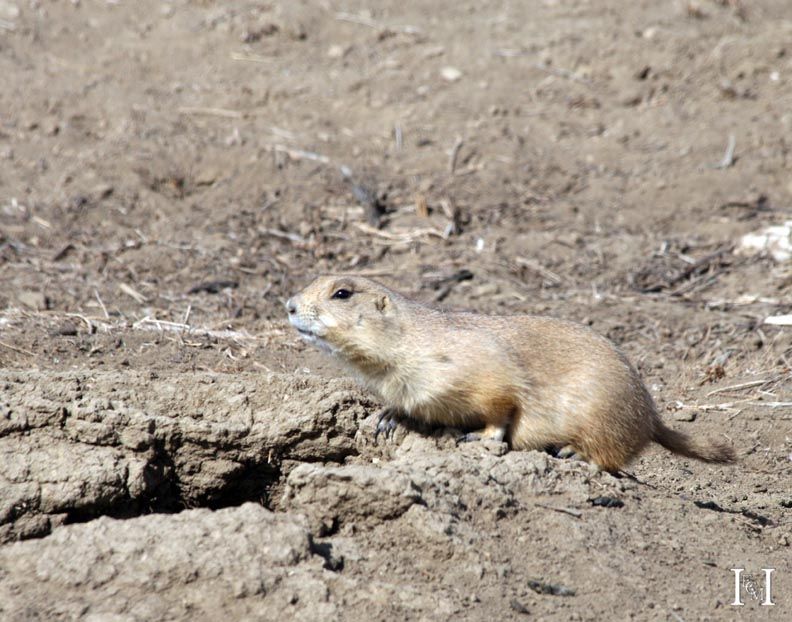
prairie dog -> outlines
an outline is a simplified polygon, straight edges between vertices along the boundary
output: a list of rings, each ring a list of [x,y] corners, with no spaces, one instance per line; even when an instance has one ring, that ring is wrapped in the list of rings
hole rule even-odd
[[[291,323],[305,340],[329,352],[349,366],[365,386],[389,407],[379,425],[395,425],[394,414],[446,426],[483,427],[481,431],[467,438],[486,437],[507,441],[513,449],[542,449],[562,446],[567,454],[574,453],[608,471],[615,472],[633,460],[651,440],[676,453],[708,462],[727,463],[735,461],[734,449],[720,441],[707,442],[693,439],[664,425],[643,382],[625,356],[607,339],[576,323],[540,316],[493,316],[462,312],[445,312],[411,300],[370,279],[353,276],[321,276],[285,303]]]

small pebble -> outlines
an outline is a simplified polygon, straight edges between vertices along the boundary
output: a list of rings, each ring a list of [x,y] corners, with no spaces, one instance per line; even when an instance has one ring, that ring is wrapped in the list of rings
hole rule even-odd
[[[448,66],[441,69],[441,75],[443,79],[449,82],[455,82],[459,80],[463,75],[461,71],[454,67]]]
[[[51,334],[57,336],[75,336],[78,334],[78,330],[75,324],[70,322],[65,322],[52,330]]]
[[[331,45],[328,50],[327,53],[328,58],[336,59],[341,58],[345,55],[345,49],[343,46],[335,44],[337,45]]]

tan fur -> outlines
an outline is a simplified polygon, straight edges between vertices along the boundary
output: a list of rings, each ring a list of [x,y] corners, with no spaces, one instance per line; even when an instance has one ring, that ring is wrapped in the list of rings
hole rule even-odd
[[[410,300],[372,280],[350,276],[325,276],[317,279],[287,303],[290,319],[307,340],[333,353],[356,373],[360,380],[388,406],[416,419],[449,426],[484,426],[481,436],[497,438],[503,431],[513,449],[540,449],[550,446],[568,446],[581,456],[608,471],[618,471],[653,441],[681,455],[710,462],[734,462],[734,450],[722,443],[702,443],[663,425],[652,399],[634,368],[613,344],[582,325],[546,317],[526,316],[493,316],[441,311]],[[346,300],[332,297],[341,288],[352,294]]]

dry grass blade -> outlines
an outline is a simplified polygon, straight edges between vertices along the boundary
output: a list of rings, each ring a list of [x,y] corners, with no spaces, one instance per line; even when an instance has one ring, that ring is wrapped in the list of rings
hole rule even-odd
[[[537,273],[545,279],[555,285],[561,284],[564,281],[562,277],[533,260],[522,257],[516,257],[515,260],[518,265],[525,267]]]
[[[132,287],[124,283],[119,283],[118,288],[124,293],[135,299],[138,303],[143,304],[149,300],[142,294],[136,290]]]
[[[25,349],[17,347],[7,343],[0,341],[0,346],[16,352],[30,356],[35,356],[35,353]]]
[[[722,160],[713,168],[720,169],[724,169],[728,168],[732,166],[734,162],[734,155],[736,144],[736,139],[734,135],[730,134],[728,139],[728,143]]]
[[[721,393],[733,391],[737,391],[757,387],[761,387],[765,388],[775,384],[784,378],[791,379],[792,375],[788,374],[781,374],[768,378],[756,380],[714,389],[705,395],[708,397]]]
[[[272,58],[256,54],[235,52],[230,55],[230,59],[237,61],[241,61],[261,63],[269,63],[274,62]]]
[[[185,115],[193,115],[216,116],[227,118],[240,119],[244,117],[244,113],[234,110],[211,107],[181,107],[177,109],[179,113]]]
[[[792,314],[783,314],[785,315],[770,316],[764,319],[764,324],[780,326],[792,326]]]
[[[427,228],[414,230],[403,232],[394,232],[382,231],[364,223],[355,223],[355,227],[364,233],[377,237],[396,242],[410,242],[423,237],[436,237],[444,240],[443,233],[435,229]]]
[[[276,152],[284,153],[294,160],[300,160],[305,159],[319,162],[323,164],[330,164],[330,158],[320,154],[300,149],[296,149],[290,148],[284,145],[276,145],[273,147]]]
[[[227,340],[246,341],[255,340],[258,338],[246,332],[227,330],[219,330],[195,327],[189,325],[184,323],[161,320],[147,316],[132,324],[132,328],[136,330],[156,330],[162,332],[172,332],[185,333],[195,336],[204,336],[219,339]],[[279,334],[284,331],[278,331]]]
[[[297,244],[305,244],[306,242],[305,238],[295,233],[288,232],[275,229],[265,228],[260,228],[259,232],[263,234],[285,240]]]
[[[110,316],[105,305],[100,297],[97,289],[95,287],[94,294],[96,299],[101,308],[106,319],[110,320]],[[89,324],[89,330],[90,328],[90,322]]]

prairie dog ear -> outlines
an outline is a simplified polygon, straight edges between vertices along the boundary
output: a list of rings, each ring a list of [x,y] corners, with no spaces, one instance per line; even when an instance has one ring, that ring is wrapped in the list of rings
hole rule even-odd
[[[391,302],[389,296],[386,294],[379,294],[375,301],[375,305],[378,311],[384,312],[390,308]]]

